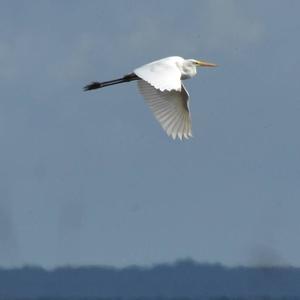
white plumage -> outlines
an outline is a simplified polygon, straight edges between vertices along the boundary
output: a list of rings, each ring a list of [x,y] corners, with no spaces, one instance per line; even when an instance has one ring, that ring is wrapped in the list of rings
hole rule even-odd
[[[170,91],[174,90],[179,91],[181,90],[181,72],[179,67],[179,63],[183,63],[184,59],[180,57],[169,57],[167,58],[161,59],[142,66],[137,68],[133,71],[138,77],[144,80],[149,83],[157,89],[163,91],[165,90]]]
[[[182,84],[181,91],[172,90],[167,92],[167,90],[163,91],[155,88],[144,80],[138,80],[138,86],[140,91],[153,113],[155,117],[161,125],[165,132],[174,139],[178,136],[181,140],[183,137],[187,139],[192,136],[191,125],[191,119],[189,110],[188,105],[188,100],[189,96],[186,90]]]
[[[178,138],[180,139],[185,138],[187,139],[192,136],[191,123],[191,119],[188,102],[189,98],[189,94],[182,83],[182,80],[188,79],[196,75],[197,72],[196,67],[214,67],[214,64],[192,59],[184,59],[178,56],[172,56],[152,62],[135,69],[132,73],[118,79],[104,82],[94,82],[86,86],[84,89],[89,90],[100,88],[107,86],[130,81],[137,80],[139,89],[153,113],[155,117],[161,125],[165,132],[174,139]]]

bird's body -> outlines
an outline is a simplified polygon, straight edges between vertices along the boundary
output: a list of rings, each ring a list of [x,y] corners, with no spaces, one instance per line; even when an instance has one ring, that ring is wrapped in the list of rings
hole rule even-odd
[[[89,90],[100,88],[111,85],[137,80],[139,89],[156,118],[168,135],[174,139],[178,137],[182,139],[183,137],[187,139],[192,136],[191,125],[191,121],[188,103],[189,95],[181,80],[189,79],[197,74],[197,66],[215,67],[217,65],[192,59],[187,59],[177,56],[171,56],[147,64],[135,69],[133,72],[119,79],[103,82],[94,82],[86,86],[84,89]]]

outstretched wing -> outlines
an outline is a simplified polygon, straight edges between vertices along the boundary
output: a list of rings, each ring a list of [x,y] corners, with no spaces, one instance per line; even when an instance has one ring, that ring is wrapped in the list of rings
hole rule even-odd
[[[162,91],[166,90],[169,91],[173,90],[177,91],[181,91],[181,73],[177,65],[177,61],[183,58],[177,57],[168,57],[142,66],[134,70],[134,72],[137,76],[150,84],[156,88]]]
[[[189,95],[182,83],[180,91],[171,90],[173,91],[161,91],[157,89],[150,84],[143,80],[138,80],[138,86],[140,91],[153,113],[155,117],[161,125],[165,132],[175,140],[178,136],[181,140],[183,137],[187,139],[192,136],[191,124],[191,120],[188,105],[188,101]]]

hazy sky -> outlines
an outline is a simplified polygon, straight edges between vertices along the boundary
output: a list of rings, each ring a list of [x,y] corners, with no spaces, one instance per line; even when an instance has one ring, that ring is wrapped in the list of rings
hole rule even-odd
[[[201,262],[219,262],[229,265],[267,263],[300,265],[300,136],[300,38],[300,1],[87,1],[8,1],[0,0],[0,140],[0,266],[36,264],[48,267],[67,264],[100,264],[120,266],[135,264],[150,264],[190,257]],[[88,93],[82,91],[83,86],[93,80],[107,80],[122,76],[142,64],[170,55],[208,60],[220,64],[219,68],[199,71],[200,75],[185,83],[190,92],[194,139],[184,142],[174,141],[167,137],[138,93],[135,82]]]

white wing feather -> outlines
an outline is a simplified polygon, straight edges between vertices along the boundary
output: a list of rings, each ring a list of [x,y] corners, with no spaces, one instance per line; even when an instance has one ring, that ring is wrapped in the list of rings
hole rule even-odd
[[[168,57],[142,66],[134,70],[134,73],[139,77],[161,91],[167,90],[168,91],[174,90],[179,91],[181,90],[181,73],[177,65],[179,63],[183,60],[181,57]]]
[[[161,125],[165,132],[175,140],[178,136],[181,140],[183,137],[187,139],[192,136],[191,125],[191,120],[188,105],[188,100],[189,96],[184,86],[181,83],[181,90],[179,91],[171,90],[173,91],[162,91],[157,89],[150,84],[143,80],[138,80],[138,86],[141,93],[144,97],[146,101],[153,113],[155,117]]]

